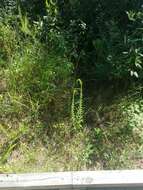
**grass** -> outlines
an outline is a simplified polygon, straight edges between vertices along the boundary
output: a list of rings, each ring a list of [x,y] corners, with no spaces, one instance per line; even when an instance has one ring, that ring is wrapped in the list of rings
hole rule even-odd
[[[93,146],[93,152],[91,156],[91,161],[93,168],[97,166],[101,169],[118,169],[137,168],[141,168],[143,164],[135,164],[142,160],[142,156],[141,155],[139,161],[137,156],[142,154],[142,111],[142,88],[135,87],[131,91],[127,91],[121,94],[118,93],[114,96],[112,96],[112,99],[109,103],[109,98],[111,98],[106,95],[112,93],[112,89],[106,88],[99,91],[100,93],[100,99],[99,96],[99,92],[97,98],[89,98],[90,102],[87,103],[91,105],[89,110],[87,110],[87,124],[90,129],[90,134],[89,134],[92,146]]]
[[[28,143],[28,138],[24,139],[24,137],[19,140],[21,141],[18,141],[18,146],[11,151],[4,153],[3,159],[1,161],[1,168],[3,167],[4,168],[8,171],[13,172],[32,172],[53,171],[76,170],[81,168],[81,165],[86,165],[86,160],[82,159],[85,157],[85,136],[82,135],[84,134],[78,134],[72,137],[69,136],[69,132],[64,134],[64,128],[67,127],[64,123],[55,126],[55,130],[57,130],[57,126],[58,128],[58,135],[56,131],[55,131],[52,138],[50,138],[42,133],[43,137],[42,135],[43,141],[41,138],[41,134],[40,137],[35,137],[35,132],[31,138]],[[61,128],[61,134],[59,134],[59,128]],[[4,162],[4,158],[6,158],[6,162]],[[10,142],[10,147],[13,148],[11,144]]]
[[[141,94],[135,95],[130,92],[129,95],[116,97],[115,98],[110,105],[101,105],[102,99],[95,108],[93,102],[90,110],[87,111],[91,118],[96,117],[91,122],[85,122],[82,129],[75,130],[72,124],[68,118],[62,122],[58,121],[54,123],[46,123],[39,119],[33,123],[28,121],[28,116],[20,121],[17,114],[21,111],[17,108],[18,111],[13,114],[13,110],[16,110],[11,108],[8,114],[12,115],[12,119],[11,122],[7,121],[7,124],[1,125],[0,129],[1,133],[1,146],[0,148],[1,152],[0,167],[3,172],[34,172],[57,171],[82,170],[107,169],[129,169],[142,168],[143,150],[142,142],[143,137],[142,122],[142,103]],[[17,120],[14,121],[14,115],[16,114]],[[27,113],[31,119],[31,113]],[[20,108],[22,109],[22,104],[20,104]],[[6,117],[3,122],[6,122]],[[17,124],[14,126],[14,122]]]

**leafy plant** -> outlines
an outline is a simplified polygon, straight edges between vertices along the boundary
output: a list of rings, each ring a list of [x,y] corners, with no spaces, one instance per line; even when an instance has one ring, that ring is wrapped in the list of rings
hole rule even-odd
[[[73,126],[75,130],[79,130],[82,129],[83,125],[83,92],[82,81],[79,79],[75,82],[80,85],[79,88],[74,88],[73,93],[72,103],[71,108],[71,117]]]

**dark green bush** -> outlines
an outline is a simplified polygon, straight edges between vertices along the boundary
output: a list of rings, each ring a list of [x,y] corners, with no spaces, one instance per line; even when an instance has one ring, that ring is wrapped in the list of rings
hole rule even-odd
[[[105,1],[97,1],[93,0],[89,2],[84,0],[78,1],[59,1],[60,12],[63,23],[63,27],[67,32],[67,27],[69,33],[66,32],[66,36],[69,36],[69,40],[71,44],[72,54],[71,54],[73,62],[75,62],[75,68],[77,73],[83,80],[87,81],[96,80],[103,81],[120,80],[129,81],[133,78],[142,78],[141,70],[142,54],[142,37],[141,33],[142,23],[140,18],[142,17],[142,2],[139,0],[135,2],[127,0],[125,1],[115,1],[111,0]],[[135,17],[131,20],[128,13],[130,10]]]

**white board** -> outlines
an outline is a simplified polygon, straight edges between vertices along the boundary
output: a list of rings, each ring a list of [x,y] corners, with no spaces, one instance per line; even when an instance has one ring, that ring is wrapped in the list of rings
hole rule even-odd
[[[125,170],[119,171],[90,171],[68,172],[46,173],[42,173],[20,174],[1,174],[0,177],[0,190],[30,190],[43,189],[48,190],[52,189],[59,190],[64,189],[68,190],[73,189],[77,190],[84,189],[89,189],[110,188],[115,187],[112,189],[123,187],[123,188],[134,187],[134,188],[139,187],[143,190],[143,170]]]

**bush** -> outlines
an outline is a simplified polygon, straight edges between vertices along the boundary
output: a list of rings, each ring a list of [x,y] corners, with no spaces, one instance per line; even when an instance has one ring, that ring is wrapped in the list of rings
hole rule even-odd
[[[138,78],[142,79],[142,33],[141,35],[142,27],[142,4],[140,0],[136,3],[133,1],[115,1],[111,0],[105,1],[99,1],[93,0],[89,2],[85,0],[79,1],[63,1],[59,2],[61,16],[66,34],[71,45],[71,56],[73,61],[75,65],[76,74],[85,81],[89,81],[89,83],[92,81],[110,81],[114,80],[119,81],[121,80],[126,81],[136,80],[134,79]]]
[[[33,44],[29,43],[25,45],[23,43],[23,48],[22,52],[17,54],[13,62],[9,67],[6,73],[7,82],[9,90],[14,93],[22,94],[26,97],[30,97],[31,100],[38,103],[40,105],[40,109],[48,109],[51,104],[53,104],[52,107],[56,107],[57,101],[61,101],[67,98],[67,94],[69,94],[68,88],[68,84],[69,84],[71,80],[72,66],[70,62],[66,58],[62,58],[62,57],[51,52],[47,52],[43,46],[37,42]]]

